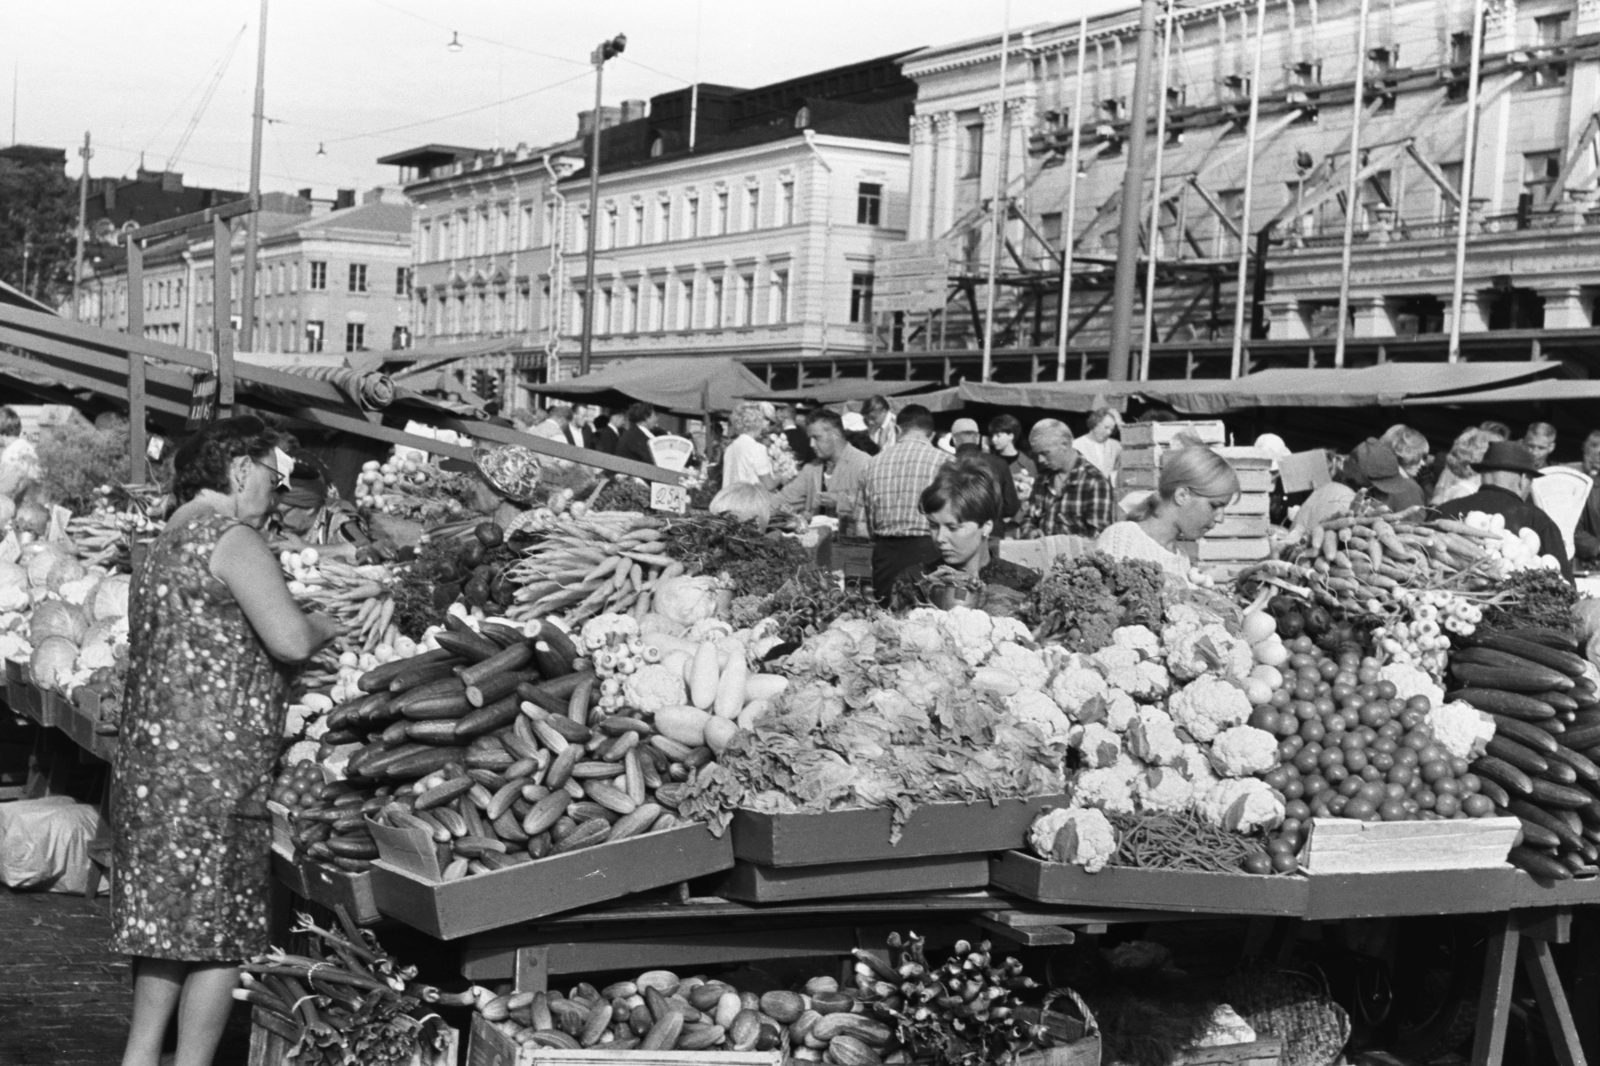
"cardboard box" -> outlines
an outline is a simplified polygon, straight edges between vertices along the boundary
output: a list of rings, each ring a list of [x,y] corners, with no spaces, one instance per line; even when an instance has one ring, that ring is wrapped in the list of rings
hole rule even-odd
[[[333,909],[342,905],[354,921],[363,925],[374,924],[381,917],[374,898],[371,872],[357,873],[344,870],[305,858],[298,859],[275,841],[273,846],[272,867],[274,876],[297,896]]]
[[[1504,868],[1508,854],[1520,836],[1520,820],[1514,817],[1428,821],[1369,822],[1343,818],[1317,818],[1312,821],[1302,865],[1308,874],[1362,873],[1404,871]]]
[[[384,851],[385,843],[373,827],[381,855],[371,874],[375,905],[382,914],[400,920],[437,938],[447,940],[502,927],[727,870],[735,864],[730,834],[716,838],[703,825],[695,824],[607,843],[446,882],[426,871],[430,852],[414,842],[406,852]]]
[[[773,867],[741,862],[715,889],[716,896],[751,903],[772,903],[819,899],[856,898],[982,888],[989,882],[988,855],[976,854],[790,867]]]
[[[1077,865],[1047,862],[1020,851],[1011,851],[990,860],[990,885],[1030,900],[1053,905],[1149,909],[1185,913],[1245,914],[1298,916],[1306,909],[1311,890],[1309,878],[1290,875],[1260,875],[1136,869],[1109,867],[1091,875]]]
[[[704,1063],[719,1066],[781,1066],[784,1057],[780,1051],[757,1052],[701,1051],[607,1051],[604,1046],[581,1050],[520,1047],[515,1040],[475,1013],[470,1031],[466,1059],[467,1066],[611,1066],[697,1066]]]
[[[737,859],[773,867],[872,862],[937,856],[982,854],[1025,846],[1027,829],[1042,809],[1067,805],[1068,796],[1055,795],[990,802],[921,804],[911,812],[898,843],[891,845],[892,814],[889,808],[855,809],[812,814],[768,814],[738,810],[729,829]]]
[[[1220,420],[1201,420],[1127,424],[1121,427],[1120,438],[1125,448],[1145,448],[1170,444],[1180,436],[1192,437],[1207,445],[1222,445],[1226,443],[1226,433],[1224,425]]]

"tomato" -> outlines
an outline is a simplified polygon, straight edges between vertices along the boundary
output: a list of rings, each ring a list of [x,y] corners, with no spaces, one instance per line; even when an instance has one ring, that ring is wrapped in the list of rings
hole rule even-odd
[[[1396,766],[1416,767],[1420,761],[1415,750],[1409,747],[1401,746],[1396,749],[1394,756]]]
[[[1301,722],[1295,716],[1288,714],[1280,714],[1274,731],[1275,735],[1285,738],[1296,735],[1301,727]]]
[[[1290,820],[1302,823],[1311,817],[1310,810],[1307,804],[1300,799],[1289,800],[1285,805],[1286,821],[1283,825],[1287,826]]]
[[[1444,817],[1453,817],[1461,810],[1457,796],[1449,793],[1443,793],[1436,796],[1434,806],[1435,812]]]
[[[1411,797],[1417,804],[1420,810],[1429,811],[1434,809],[1437,796],[1431,789],[1423,788],[1414,793]]]
[[[1441,761],[1435,760],[1421,763],[1420,773],[1423,780],[1431,784],[1451,775],[1449,764]]]
[[[1481,786],[1481,779],[1474,773],[1469,772],[1458,775],[1458,780],[1463,796],[1471,796],[1479,793]]]
[[[1271,865],[1274,872],[1284,874],[1295,873],[1298,869],[1298,860],[1296,855],[1292,853],[1281,853],[1272,856]]]
[[[1348,803],[1348,799],[1341,795],[1336,795],[1328,801],[1327,805],[1332,815],[1342,817],[1346,809]]]
[[[1295,776],[1290,778],[1282,791],[1286,800],[1299,800],[1305,793],[1304,785],[1299,777]]]
[[[1293,761],[1295,766],[1303,773],[1310,773],[1318,768],[1320,748],[1315,750],[1308,746],[1297,753]]]
[[[1369,758],[1364,748],[1357,747],[1345,750],[1345,767],[1353,773],[1363,774],[1369,763]]]
[[[1382,803],[1379,809],[1379,815],[1383,821],[1398,821],[1408,819],[1408,813],[1400,800],[1391,798]]]
[[[1323,773],[1330,783],[1336,783],[1341,782],[1351,775],[1348,770],[1342,763],[1336,763],[1325,768]]]
[[[1293,854],[1296,849],[1293,841],[1286,839],[1281,835],[1270,840],[1267,845],[1267,851],[1269,855],[1286,854]]]
[[[1368,800],[1361,798],[1351,798],[1345,805],[1343,812],[1343,817],[1365,820],[1369,820],[1376,817],[1376,807]]]
[[[1315,807],[1315,800],[1321,792],[1332,791],[1325,777],[1320,774],[1313,773],[1304,775],[1301,779],[1306,792],[1312,799],[1308,801],[1308,805]]]
[[[1449,763],[1451,770],[1451,774],[1458,779],[1465,777],[1470,772],[1470,765],[1466,760],[1450,756]]]
[[[1249,724],[1254,727],[1269,732],[1275,732],[1278,728],[1279,714],[1268,706],[1257,706],[1253,709],[1249,719]]]
[[[1472,817],[1492,817],[1495,812],[1494,803],[1486,796],[1474,793],[1465,797],[1460,803],[1462,811]]]
[[[1348,777],[1339,784],[1338,793],[1347,798],[1354,798],[1362,794],[1365,783],[1361,777]]]
[[[1332,660],[1324,659],[1318,665],[1319,673],[1322,679],[1331,683],[1341,672],[1338,664]]]
[[[1369,756],[1366,764],[1359,772],[1364,780],[1384,782],[1386,771],[1374,765],[1372,761],[1372,757]]]
[[[1313,718],[1299,724],[1298,735],[1306,742],[1323,740],[1326,732],[1320,721]]]
[[[1270,705],[1277,709],[1282,709],[1290,706],[1293,699],[1291,691],[1288,687],[1275,689],[1269,702]]]
[[[1393,753],[1383,751],[1375,745],[1368,754],[1369,765],[1386,774],[1395,764]],[[1380,738],[1379,744],[1383,743]]]
[[[1424,714],[1430,712],[1432,708],[1431,701],[1428,696],[1419,694],[1411,697],[1406,701],[1406,709],[1418,711]]]
[[[1248,874],[1264,875],[1272,873],[1273,867],[1271,858],[1264,852],[1254,852],[1242,859],[1241,868]]]
[[[1462,794],[1459,782],[1450,777],[1443,777],[1433,783],[1433,790],[1440,795],[1451,795],[1459,799]]]
[[[1362,706],[1360,713],[1361,720],[1364,725],[1375,730],[1380,728],[1391,720],[1392,716],[1388,704],[1382,701],[1373,701]]]
[[[1304,740],[1295,734],[1280,741],[1278,748],[1280,761],[1291,763],[1304,744]]]
[[[1387,780],[1394,783],[1409,785],[1415,777],[1412,766],[1397,764],[1387,772]]]
[[[1261,780],[1270,787],[1281,792],[1286,785],[1289,779],[1286,771],[1280,766],[1261,775]]]
[[[1381,699],[1388,700],[1395,699],[1398,693],[1397,687],[1392,681],[1386,680],[1379,680],[1376,684],[1377,693]]]

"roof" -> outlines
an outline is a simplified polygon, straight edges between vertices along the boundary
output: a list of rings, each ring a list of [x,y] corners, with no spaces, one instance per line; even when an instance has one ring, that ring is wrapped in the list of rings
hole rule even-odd
[[[429,170],[438,165],[454,162],[458,159],[470,158],[481,153],[484,149],[438,144],[427,144],[381,157],[375,161],[381,165],[391,165]]]
[[[1559,401],[1591,401],[1600,399],[1600,381],[1559,379],[1545,379],[1519,383],[1507,387],[1463,394],[1420,397],[1406,401],[1406,406],[1425,405],[1539,403]]]
[[[750,370],[732,358],[719,357],[646,357],[618,362],[570,380],[536,386],[535,391],[545,394],[566,397],[610,398],[612,403],[618,403],[617,397],[650,403],[659,408],[681,412],[730,409],[742,398],[765,396],[765,386]]]
[[[288,228],[303,235],[322,230],[351,230],[402,234],[407,236],[411,235],[413,210],[412,205],[389,203],[380,201],[356,206],[327,214],[299,220],[299,224]]]

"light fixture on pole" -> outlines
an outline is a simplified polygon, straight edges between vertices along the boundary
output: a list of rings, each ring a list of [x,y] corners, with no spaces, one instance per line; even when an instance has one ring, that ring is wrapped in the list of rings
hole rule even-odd
[[[325,147],[323,142],[319,142],[319,146],[316,155],[321,156],[325,156],[326,154]]]
[[[589,185],[587,233],[585,252],[585,286],[583,298],[583,321],[579,373],[586,374],[590,371],[593,334],[593,321],[595,301],[595,256],[598,226],[598,207],[603,69],[605,61],[623,53],[626,43],[625,35],[619,34],[613,39],[603,42],[591,53],[596,75],[594,108],[591,117],[591,145],[589,165]]]
[[[463,50],[463,46],[459,39],[458,31],[452,31],[452,37],[446,46],[448,51],[452,53],[457,53]]]

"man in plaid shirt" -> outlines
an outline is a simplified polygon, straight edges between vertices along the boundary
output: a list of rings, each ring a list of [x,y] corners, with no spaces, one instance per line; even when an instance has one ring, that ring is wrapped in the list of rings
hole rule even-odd
[[[1119,511],[1113,499],[1112,486],[1103,474],[1073,448],[1071,431],[1057,419],[1043,419],[1032,428],[1029,440],[1041,472],[1025,510],[1018,536],[1029,539],[1064,534],[1093,538],[1118,519]]]
[[[941,559],[940,551],[930,535],[928,518],[920,510],[920,495],[951,457],[931,444],[935,426],[930,411],[921,405],[909,404],[898,415],[899,439],[869,460],[860,488],[863,509],[873,546],[872,560],[874,593],[886,606],[896,577],[904,570]]]

